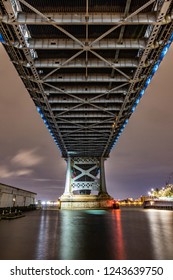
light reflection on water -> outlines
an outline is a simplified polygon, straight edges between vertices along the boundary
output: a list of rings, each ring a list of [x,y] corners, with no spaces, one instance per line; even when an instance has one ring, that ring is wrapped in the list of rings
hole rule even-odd
[[[67,259],[92,260],[111,259],[173,259],[173,212],[162,210],[149,210],[137,208],[124,208],[120,209],[107,211],[103,210],[89,210],[71,211],[67,210],[55,211],[36,211],[27,213],[25,218],[9,221],[0,221],[0,259],[59,259],[63,260]]]
[[[37,245],[35,249],[35,259],[54,259],[54,255],[55,257],[57,254],[57,249],[56,251],[57,243],[58,223],[58,215],[50,215],[49,211],[42,211],[42,214],[40,219],[38,235],[37,241]],[[57,214],[57,212],[53,213],[56,214]]]
[[[122,226],[121,215],[121,211],[119,210],[115,210],[113,211],[112,212],[112,217],[116,216],[115,217],[114,222],[115,223],[114,228],[115,232],[114,230],[114,238],[116,242],[117,259],[122,259],[120,260],[126,259],[126,255],[125,251],[123,235]]]
[[[168,216],[165,224],[165,218],[167,211],[165,210],[159,211],[152,209],[150,209],[150,210],[146,212],[148,220],[149,220],[149,225],[151,234],[151,238],[152,246],[154,253],[156,259],[166,259],[164,258],[172,259],[173,249],[173,216],[169,214],[169,218]],[[169,234],[168,235],[168,230],[170,230]]]

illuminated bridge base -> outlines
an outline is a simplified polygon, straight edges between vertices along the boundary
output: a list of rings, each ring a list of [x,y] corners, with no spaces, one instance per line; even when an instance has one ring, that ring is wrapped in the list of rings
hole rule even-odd
[[[60,199],[61,209],[105,209],[114,208],[115,202],[113,198],[108,195],[62,195]]]
[[[104,158],[92,157],[68,157],[67,162],[67,168],[65,189],[64,194],[60,198],[61,209],[84,209],[88,208],[90,209],[113,208],[114,203],[114,199],[108,195],[106,187],[104,167]]]

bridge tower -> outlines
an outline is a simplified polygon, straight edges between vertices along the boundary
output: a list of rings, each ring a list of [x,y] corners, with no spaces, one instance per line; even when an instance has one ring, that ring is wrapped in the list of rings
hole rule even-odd
[[[105,158],[101,157],[102,158],[94,157],[68,157],[66,161],[67,161],[66,181],[64,194],[60,197],[61,204],[61,208],[112,208],[114,204],[113,198],[108,195],[106,185],[104,165]]]

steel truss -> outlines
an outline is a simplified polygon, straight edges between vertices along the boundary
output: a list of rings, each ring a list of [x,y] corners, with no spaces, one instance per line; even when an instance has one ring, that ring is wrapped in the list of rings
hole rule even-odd
[[[103,158],[91,157],[68,157],[67,163],[67,167],[66,182],[64,195],[68,195],[76,193],[83,194],[89,194],[92,192],[90,191],[95,191],[99,193],[99,194],[104,193],[105,194],[107,193],[105,181],[104,164],[104,160]]]
[[[99,159],[108,157],[120,134],[124,128],[142,94],[150,80],[154,70],[165,47],[169,44],[173,28],[172,20],[173,16],[172,5],[172,0],[165,1],[143,0],[136,4],[132,0],[127,0],[124,7],[121,1],[117,1],[112,9],[104,6],[104,12],[100,11],[100,5],[105,5],[103,0],[94,1],[86,0],[85,5],[79,0],[74,0],[70,13],[65,1],[62,7],[54,4],[51,8],[39,0],[0,0],[0,32],[3,38],[3,43],[9,56],[25,85],[39,112],[64,158],[70,157],[76,170],[80,171],[73,157],[87,158],[91,157]],[[85,186],[89,186],[89,190],[99,188],[95,183],[88,181]],[[79,184],[74,178],[71,186],[75,189]],[[81,7],[81,11],[76,12],[77,7]],[[88,172],[89,180],[92,176]]]

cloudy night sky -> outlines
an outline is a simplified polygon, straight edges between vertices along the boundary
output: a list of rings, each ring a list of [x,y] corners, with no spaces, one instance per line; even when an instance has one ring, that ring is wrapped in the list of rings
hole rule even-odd
[[[172,107],[173,101],[173,91],[172,87],[173,79],[172,69],[173,53],[173,47],[171,47],[162,62],[135,111],[131,117],[118,142],[106,163],[106,179],[108,192],[115,198],[139,197],[141,195],[146,195],[151,188],[162,187],[173,172],[173,111]],[[46,200],[55,200],[62,194],[64,190],[66,166],[66,162],[62,159],[59,151],[36,109],[35,105],[26,90],[14,67],[10,61],[2,45],[0,43],[0,154],[0,182],[6,184],[32,191],[37,192],[37,199]],[[170,180],[173,184],[173,176]]]

